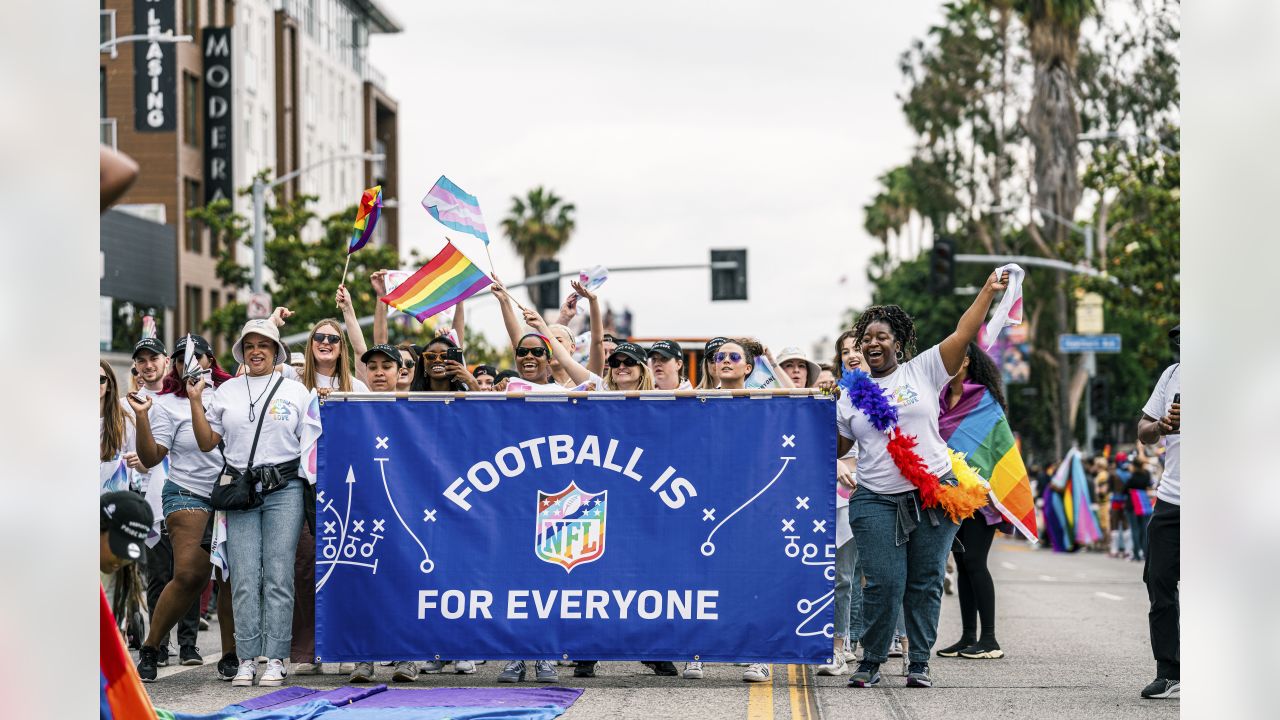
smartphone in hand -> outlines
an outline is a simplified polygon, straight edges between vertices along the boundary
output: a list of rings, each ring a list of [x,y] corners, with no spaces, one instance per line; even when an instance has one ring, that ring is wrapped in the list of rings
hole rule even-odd
[[[446,350],[445,359],[458,362],[465,365],[463,350],[460,348],[447,348]]]

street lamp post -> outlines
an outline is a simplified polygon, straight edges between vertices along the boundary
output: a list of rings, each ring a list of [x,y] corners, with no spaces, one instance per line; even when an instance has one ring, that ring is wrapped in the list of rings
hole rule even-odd
[[[263,262],[265,223],[265,206],[266,192],[311,170],[335,162],[351,159],[361,159],[368,162],[377,162],[385,159],[385,155],[380,153],[357,153],[330,157],[284,175],[269,181],[260,176],[255,176],[252,187],[253,223],[253,240],[254,264],[252,280],[252,292],[256,294],[263,292]]]

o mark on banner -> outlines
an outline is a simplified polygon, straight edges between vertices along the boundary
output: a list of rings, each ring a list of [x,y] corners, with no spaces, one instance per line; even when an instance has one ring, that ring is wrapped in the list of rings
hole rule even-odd
[[[796,510],[805,509],[805,510],[809,509],[808,505],[809,501],[809,497],[796,497]]]
[[[702,509],[703,515],[703,521],[715,521],[715,508],[705,509]]]
[[[424,509],[424,515],[423,522],[436,522],[436,510],[430,509]]]
[[[795,447],[794,438],[795,440],[795,435],[785,435],[785,433],[782,437],[783,442],[782,447],[786,448],[789,447]]]
[[[376,449],[388,449],[388,437],[376,437]]]
[[[784,519],[782,522],[782,532],[794,532],[794,525],[795,521],[792,519]]]

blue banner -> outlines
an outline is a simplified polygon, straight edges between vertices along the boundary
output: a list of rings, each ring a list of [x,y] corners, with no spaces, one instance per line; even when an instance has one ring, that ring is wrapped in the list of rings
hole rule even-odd
[[[318,463],[316,557],[316,648],[322,662],[442,659],[550,659],[796,662],[827,662],[831,652],[835,542],[835,403],[825,397],[625,399],[600,395],[581,400],[547,395],[522,399],[478,392],[460,400],[330,398],[323,406]]]

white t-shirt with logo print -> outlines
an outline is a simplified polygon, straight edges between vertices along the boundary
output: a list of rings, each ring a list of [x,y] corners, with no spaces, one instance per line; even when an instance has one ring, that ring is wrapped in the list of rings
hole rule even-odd
[[[222,452],[216,448],[208,453],[202,452],[198,447],[192,427],[192,413],[189,399],[171,393],[155,397],[150,415],[151,430],[155,442],[168,450],[169,466],[168,480],[188,491],[203,497],[209,497],[223,466]],[[202,394],[202,402],[207,414],[217,393],[213,388],[206,388]],[[237,378],[227,382],[236,382]]]
[[[272,385],[282,378],[280,373],[274,372],[268,375],[256,377],[245,375],[224,383],[216,392],[207,414],[210,427],[224,439],[226,463],[240,470],[245,470],[253,444],[258,418],[262,417],[262,429],[253,458],[253,466],[284,463],[300,458],[303,417],[314,394],[298,381],[285,378],[268,404],[266,399]],[[253,420],[249,418],[250,402],[255,402]]]
[[[1180,505],[1180,432],[1163,436],[1162,441],[1165,447],[1164,463],[1166,468],[1157,488],[1157,499],[1175,505]],[[1180,364],[1174,364],[1165,370],[1142,411],[1145,416],[1158,420],[1168,414],[1174,399],[1180,393]]]
[[[938,346],[933,346],[886,376],[872,379],[876,384],[887,391],[891,402],[898,408],[898,426],[903,434],[916,436],[917,444],[914,451],[922,458],[931,474],[938,478],[952,469],[946,445],[940,437],[938,421],[940,410],[939,401],[941,389],[952,379],[943,364]],[[913,490],[914,486],[898,469],[887,449],[889,436],[874,427],[862,411],[854,408],[847,392],[842,392],[837,408],[837,428],[840,435],[856,443],[858,461],[857,479],[860,486],[879,494],[894,494]]]

